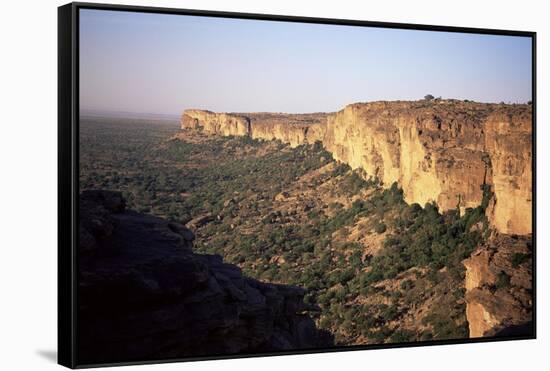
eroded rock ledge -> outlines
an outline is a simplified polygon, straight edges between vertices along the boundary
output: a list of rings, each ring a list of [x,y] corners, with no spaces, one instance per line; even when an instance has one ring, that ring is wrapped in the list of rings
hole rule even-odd
[[[185,110],[181,118],[182,129],[200,129],[207,133],[219,135],[246,135],[256,139],[278,139],[293,146],[321,141],[326,149],[332,153],[335,159],[348,164],[353,168],[362,168],[370,175],[377,177],[387,186],[397,181],[403,189],[406,202],[423,204],[434,200],[443,211],[448,209],[474,207],[480,204],[483,196],[482,184],[490,185],[494,195],[489,215],[492,226],[501,233],[525,235],[532,232],[532,111],[529,105],[486,104],[451,100],[408,102],[377,102],[352,104],[335,113],[298,114],[242,113],[216,113],[200,110]]]
[[[168,222],[163,219],[127,210],[119,192],[97,191],[84,191],[81,196],[80,208],[79,305],[78,330],[80,334],[79,359],[84,363],[124,362],[147,359],[259,352],[326,347],[333,344],[332,335],[316,328],[303,301],[304,290],[298,287],[265,283],[243,276],[239,267],[224,263],[219,255],[200,255],[192,252],[193,233],[182,225]]]
[[[471,337],[495,336],[502,335],[515,336],[532,334],[532,262],[531,239],[526,237],[494,235],[484,244],[477,249],[464,263],[466,270],[465,284],[466,292],[465,298],[467,303],[466,312]]]

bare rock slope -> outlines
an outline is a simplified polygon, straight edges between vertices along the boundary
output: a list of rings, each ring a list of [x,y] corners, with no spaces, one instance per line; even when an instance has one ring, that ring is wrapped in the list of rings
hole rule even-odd
[[[81,341],[78,348],[82,363],[114,362],[194,356],[260,352],[325,347],[333,344],[331,335],[316,328],[303,302],[304,291],[297,287],[264,283],[243,276],[239,268],[223,262],[221,257],[216,255],[200,255],[192,252],[193,233],[182,225],[168,222],[163,219],[127,210],[120,193],[104,191],[86,191],[81,195],[80,212],[80,248],[78,302],[79,308],[78,329]]]
[[[495,235],[473,253],[471,257],[463,261],[466,268],[465,286],[466,292],[466,314],[469,325],[470,337],[475,337],[505,335],[524,335],[532,333],[532,260],[531,241],[527,238],[516,236]]]

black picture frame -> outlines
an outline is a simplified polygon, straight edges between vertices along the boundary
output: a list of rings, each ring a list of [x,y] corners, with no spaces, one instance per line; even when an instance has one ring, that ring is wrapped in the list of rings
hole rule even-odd
[[[69,368],[85,368],[90,367],[191,361],[330,352],[374,349],[456,344],[471,344],[487,342],[536,339],[536,298],[536,252],[537,248],[536,229],[536,114],[537,105],[536,74],[536,32],[478,28],[458,27],[322,18],[182,9],[75,2],[58,7],[58,363]],[[449,340],[437,340],[409,343],[400,343],[369,345],[339,346],[323,349],[284,351],[273,353],[261,353],[166,359],[145,360],[137,362],[106,363],[96,364],[81,364],[76,353],[78,338],[77,318],[78,314],[77,279],[78,266],[77,253],[78,237],[79,165],[79,14],[80,9],[88,9],[177,15],[185,15],[307,23],[417,30],[530,37],[532,42],[532,163],[533,175],[532,179],[533,261],[532,279],[533,289],[533,335],[521,336],[472,338]]]

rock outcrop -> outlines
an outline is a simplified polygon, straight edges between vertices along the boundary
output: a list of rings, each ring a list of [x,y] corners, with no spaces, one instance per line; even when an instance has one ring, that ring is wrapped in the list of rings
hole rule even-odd
[[[463,209],[481,204],[484,184],[490,186],[494,196],[489,217],[493,227],[502,233],[526,235],[532,231],[532,140],[532,111],[529,105],[486,104],[451,100],[410,102],[378,102],[350,104],[337,113],[300,115],[255,113],[245,114],[216,113],[198,110],[187,110],[182,114],[181,125],[183,129],[200,129],[207,133],[222,135],[247,135],[255,139],[278,139],[293,146],[321,141],[334,158],[356,168],[364,169],[368,175],[376,177],[388,186],[397,181],[403,189],[406,202],[423,204],[435,200],[442,211],[457,208]]]
[[[193,233],[183,225],[168,222],[160,218],[127,210],[120,193],[104,191],[86,191],[81,194],[80,211],[80,237],[78,304],[79,358],[83,364],[212,355],[304,349],[330,346],[333,342],[331,335],[316,328],[303,301],[304,290],[297,287],[264,283],[243,276],[239,268],[223,262],[220,256],[195,254],[192,250]]]
[[[527,335],[532,334],[532,262],[531,239],[526,237],[495,235],[490,238],[488,242],[479,247],[464,263],[466,270],[465,284],[466,314],[469,325],[470,337],[476,337],[506,335]]]

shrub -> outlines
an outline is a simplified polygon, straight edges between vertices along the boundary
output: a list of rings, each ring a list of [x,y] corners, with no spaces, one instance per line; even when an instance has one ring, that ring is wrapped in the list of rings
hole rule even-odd
[[[349,269],[342,271],[339,276],[339,282],[343,285],[355,277],[355,273],[353,269]]]
[[[339,288],[335,291],[335,295],[334,298],[336,299],[340,302],[346,297],[347,291],[345,286]]]
[[[402,329],[398,329],[400,330],[397,330],[392,334],[390,338],[390,342],[395,343],[399,343],[410,342],[414,340],[415,336],[414,332],[413,332],[409,330]]]
[[[429,281],[433,283],[437,283],[438,281],[438,274],[437,270],[431,269],[430,269],[427,274],[426,277]]]
[[[377,331],[375,332],[369,332],[367,333],[367,337],[374,343],[383,343],[386,338],[385,334],[381,331]]]
[[[510,276],[509,276],[503,271],[501,271],[497,276],[495,287],[498,289],[506,289],[510,287]]]
[[[455,324],[453,319],[448,317],[448,312],[445,315],[433,313],[423,318],[422,323],[425,325],[430,324],[432,327],[434,332],[433,337],[437,339],[452,339],[463,338],[468,337],[468,326],[466,321],[465,321],[459,325]]]
[[[329,328],[331,324],[331,319],[329,317],[325,316],[324,317],[323,316],[319,322],[319,326],[322,328]]]
[[[387,228],[385,224],[383,223],[377,223],[375,227],[375,232],[379,234],[381,234],[385,232]]]
[[[371,186],[371,182],[367,181],[360,176],[356,171],[353,172],[345,176],[340,188],[345,192],[349,194],[354,195],[358,193],[362,189]]]
[[[434,98],[434,96],[430,94],[428,94],[424,96],[424,99],[428,101],[433,100]]]
[[[407,291],[413,288],[414,286],[414,284],[412,280],[408,279],[402,282],[401,281],[400,288],[403,290]]]
[[[381,313],[381,316],[384,321],[390,321],[396,319],[398,315],[399,314],[396,306],[392,305],[384,308]]]
[[[516,268],[523,264],[525,262],[529,260],[530,256],[530,254],[516,253],[512,255],[511,259],[512,267]]]
[[[433,339],[433,335],[431,331],[425,331],[421,334],[420,339],[422,341],[427,341]]]
[[[349,165],[348,165],[344,163],[339,163],[332,172],[332,176],[335,177],[340,176],[345,174],[352,169],[351,168]]]

